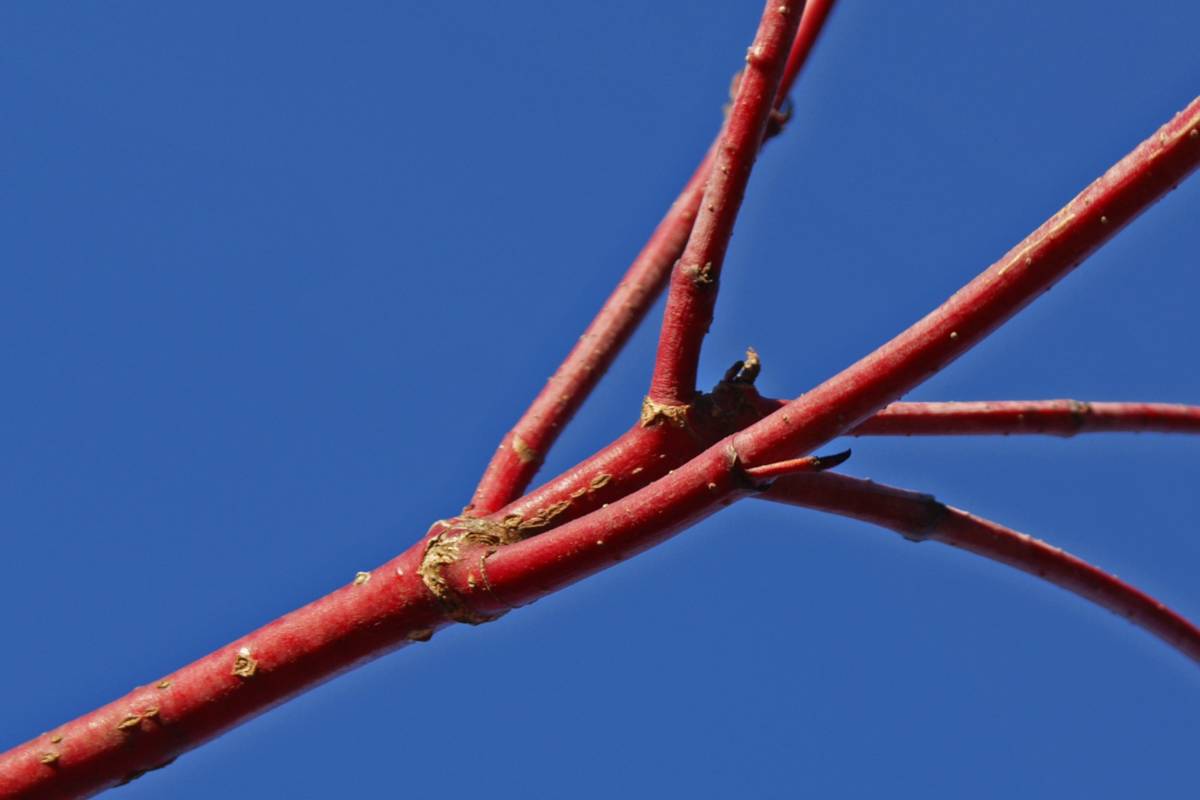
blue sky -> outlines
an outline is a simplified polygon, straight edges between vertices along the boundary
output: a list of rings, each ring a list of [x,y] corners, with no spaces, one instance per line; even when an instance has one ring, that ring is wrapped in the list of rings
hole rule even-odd
[[[0,619],[6,632],[0,749],[153,679],[386,560],[465,502],[491,450],[590,318],[705,148],[760,11],[760,5],[621,0],[595,5],[461,2],[0,4],[0,308],[0,537]],[[450,631],[326,685],[121,790],[121,797],[295,796],[484,791],[491,797],[697,796],[944,797],[1179,796],[1194,788],[1200,676],[1193,664],[1110,614],[1024,576],[932,544],[916,546],[856,523],[748,501],[631,562],[485,627]],[[997,257],[1200,92],[1200,5],[1164,0],[1149,13],[1115,2],[883,4],[843,1],[795,94],[794,123],[761,157],[733,244],[701,375],[708,385],[751,343],[762,353],[764,391],[795,396],[911,323]],[[858,440],[846,471],[922,491],[1060,545],[1134,582],[1193,619],[1200,618],[1200,447],[1196,440],[1148,435],[1073,439]],[[1083,398],[1199,402],[1200,181],[1193,178],[982,347],[912,394],[909,399]],[[654,348],[658,310],[552,454],[547,474],[572,464],[635,420]]]

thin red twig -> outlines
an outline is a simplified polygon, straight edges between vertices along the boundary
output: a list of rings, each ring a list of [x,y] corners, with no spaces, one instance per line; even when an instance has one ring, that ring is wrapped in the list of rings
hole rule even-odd
[[[1084,433],[1109,432],[1148,432],[1200,434],[1200,406],[1158,403],[1112,402],[1091,402],[1064,399],[1036,401],[915,402],[895,402],[875,414],[848,433],[855,436],[970,435],[1032,435],[1039,434],[1069,437]]]
[[[818,456],[812,455],[761,466],[746,468],[745,473],[751,478],[759,481],[763,481],[793,474],[820,472],[836,467],[847,460],[851,454],[850,449],[838,453],[826,456]]]
[[[1074,556],[1037,539],[941,503],[929,496],[834,473],[822,473],[783,477],[758,497],[862,520],[894,531],[910,539],[938,541],[1013,567],[1069,591],[1118,614],[1200,664],[1200,629],[1172,610],[1136,588]]]
[[[433,526],[436,532],[381,568],[357,576],[352,584],[285,616],[146,687],[0,755],[0,795],[17,797],[82,796],[137,777],[256,714],[357,664],[411,641],[426,641],[436,629],[454,620],[479,621],[486,619],[462,602],[474,592],[491,592],[482,559],[475,561],[474,554],[556,523],[565,502],[588,508],[586,494],[602,493],[614,475],[594,472],[597,468],[627,469],[635,485],[645,480],[639,473],[657,474],[664,467],[647,461],[666,461],[671,437],[695,439],[698,429],[661,425],[659,431],[637,429],[625,445],[608,448],[600,462],[563,477],[550,489],[560,491],[585,481],[556,504],[504,513],[500,521],[464,517]],[[735,403],[734,411],[715,415],[720,424],[737,419],[743,404]],[[688,516],[685,504],[680,504],[677,513]],[[740,388],[726,390],[736,398]]]
[[[1200,163],[1200,98],[1196,98],[1180,113],[1110,169],[1016,247],[920,321],[866,357],[735,437],[735,447],[746,465],[754,466],[804,454],[855,427],[859,422],[937,373],[1058,281],[1137,216],[1187,177]]]
[[[836,4],[835,0],[808,0],[807,4],[802,2],[803,12],[793,45],[781,76],[777,93],[776,104],[777,108],[790,92],[796,80],[806,63],[831,11]]]
[[[801,10],[780,0],[769,0],[757,35],[746,56],[746,66],[741,75],[697,218],[682,256],[672,272],[652,380],[648,397],[657,406],[686,407],[694,400],[699,352],[712,318],[721,267],[756,156],[763,141],[786,60],[789,44],[794,41]]]
[[[621,350],[659,294],[690,233],[711,166],[713,154],[711,148],[621,281],[564,361],[510,432],[505,436],[482,476],[471,503],[473,514],[490,514],[520,495],[540,468],[546,453]]]

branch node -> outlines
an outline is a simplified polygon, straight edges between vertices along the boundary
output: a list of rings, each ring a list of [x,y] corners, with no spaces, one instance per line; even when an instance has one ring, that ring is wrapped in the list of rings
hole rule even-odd
[[[1070,400],[1070,411],[1074,429],[1069,435],[1073,436],[1085,429],[1088,418],[1092,413],[1093,409],[1090,403],[1074,400]]]
[[[640,422],[641,427],[646,428],[665,423],[680,428],[686,428],[688,424],[688,418],[691,407],[690,405],[681,405],[661,404],[656,402],[648,396],[643,400]]]
[[[930,539],[935,532],[939,529],[943,521],[950,513],[949,507],[930,494],[921,493],[918,498],[922,509],[923,519],[896,531],[905,539],[913,543],[920,543]]]
[[[764,141],[772,138],[782,133],[792,118],[794,109],[790,96],[784,98],[781,104],[778,108],[772,110],[768,117],[767,124],[764,134]]]
[[[532,448],[518,435],[514,435],[511,444],[512,449],[522,464],[526,464],[540,460],[540,455],[536,450]]]
[[[567,506],[569,502],[561,508],[550,507],[528,522],[522,522],[521,515],[508,515],[500,522],[474,517],[461,517],[453,519],[450,530],[442,532],[429,539],[418,572],[427,589],[435,596],[449,618],[459,622],[475,625],[492,621],[500,615],[484,615],[470,609],[460,594],[450,585],[445,576],[445,568],[464,558],[466,545],[481,545],[487,547],[497,547],[522,540],[522,530],[546,524]]]

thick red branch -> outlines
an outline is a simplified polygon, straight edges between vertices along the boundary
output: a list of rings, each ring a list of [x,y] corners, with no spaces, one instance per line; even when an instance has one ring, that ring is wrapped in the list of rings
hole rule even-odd
[[[463,606],[482,590],[496,607],[487,575],[473,569],[473,551],[506,535],[526,536],[595,507],[609,494],[654,481],[676,463],[666,452],[675,451],[680,462],[729,430],[725,425],[746,424],[740,413],[757,413],[752,404],[723,405],[715,393],[709,430],[701,419],[679,428],[664,421],[636,429],[586,463],[498,515],[501,521],[460,518],[434,526],[434,533],[388,564],[357,577],[353,583],[270,624],[150,685],[0,756],[0,793],[7,797],[59,797],[91,794],[163,765],[223,731],[344,670],[411,641],[424,641],[449,621],[487,618]],[[653,293],[643,280],[624,286],[593,327],[591,346],[577,349],[560,382],[552,385],[535,406],[531,430],[548,431],[547,445],[602,370],[594,359],[610,359],[637,320],[627,304],[647,304]],[[675,245],[700,178],[694,178],[680,203],[656,233],[634,278],[645,278]],[[485,507],[496,506],[534,473],[526,442],[510,438],[510,451],[518,457],[516,470],[501,463],[486,489]],[[672,504],[674,510],[652,515],[681,526],[708,508],[687,493],[669,501],[671,480],[658,480],[648,490]],[[702,481],[704,502],[741,488],[727,461],[719,459],[707,465],[714,481]],[[724,396],[737,401],[744,387],[726,387]],[[571,395],[565,403],[553,394],[556,387]],[[795,24],[783,26],[790,43]]]
[[[437,627],[447,624],[442,607],[430,593],[419,576],[423,547],[417,547],[369,573],[360,573],[349,585],[282,617],[224,647],[113,702],[0,755],[0,798],[63,798],[89,795],[161,766],[228,729],[333,676],[412,641],[426,641]]]
[[[933,497],[833,473],[821,473],[784,477],[758,497],[854,518],[895,531],[909,539],[938,541],[1010,566],[1054,584],[1128,619],[1200,664],[1200,629],[1150,596],[1082,560],[1044,542],[936,501]]]
[[[1041,434],[1068,437],[1084,433],[1109,432],[1148,432],[1200,434],[1200,406],[1158,403],[1106,402],[1086,402],[1065,399],[1036,401],[923,402],[895,402],[868,418],[848,433],[855,436],[970,435],[1020,435]]]
[[[0,793],[15,796],[57,796],[92,792],[155,767],[239,722],[349,667],[413,640],[420,641],[451,619],[480,620],[527,602],[635,554],[759,487],[753,468],[788,460],[847,430],[967,349],[1044,290],[1194,168],[1200,159],[1199,100],[1002,260],[922,321],[869,357],[740,434],[754,403],[720,406],[704,430],[698,414],[689,414],[677,426],[673,406],[705,407],[696,395],[694,358],[711,314],[711,296],[673,316],[677,329],[695,342],[671,339],[671,376],[653,396],[646,422],[586,463],[502,509],[504,502],[530,479],[538,458],[602,369],[591,357],[615,350],[636,320],[616,312],[559,386],[573,397],[564,403],[551,389],[545,402],[569,409],[536,414],[530,424],[544,439],[512,439],[477,511],[496,509],[489,517],[463,517],[435,526],[435,534],[396,559],[325,597],[120,700],[0,756]],[[748,62],[711,180],[711,217],[692,232],[697,250],[676,270],[696,286],[718,269],[754,154],[759,145],[782,67],[782,47],[792,40],[799,8],[771,3]],[[981,521],[959,512],[968,522],[945,523],[957,543],[1017,564],[1040,558],[1055,566],[1060,582],[1119,606],[1118,599],[1172,636],[1171,628],[1121,587],[1098,582],[1085,564],[1052,559],[1052,548],[979,532]]]
[[[0,756],[0,797],[57,797],[89,794],[136,777],[292,696],[362,662],[412,641],[423,641],[453,619],[485,619],[518,602],[523,576],[505,573],[506,560],[481,562],[495,547],[464,540],[452,561],[431,572],[444,582],[441,595],[430,592],[428,540],[346,586],[109,705],[57,728]],[[750,387],[727,385],[711,394],[711,430],[663,425],[635,429],[596,456],[486,520],[472,519],[493,531],[510,522],[513,536],[531,536],[578,515],[587,515],[562,527],[587,531],[588,542],[600,552],[605,565],[636,552],[624,546],[621,532],[590,511],[638,486],[655,499],[630,516],[628,530],[636,536],[650,520],[663,528],[660,538],[707,513],[748,487],[727,456],[669,471],[705,445],[754,417],[753,404],[738,400]],[[458,519],[433,525],[434,534],[461,535]],[[536,579],[536,571],[530,570],[524,580]],[[536,536],[511,548],[539,541]],[[653,542],[641,540],[639,550]]]
[[[662,407],[688,406],[694,398],[700,348],[712,319],[721,267],[756,156],[763,140],[786,61],[789,44],[794,41],[801,9],[780,0],[768,0],[758,33],[746,56],[746,67],[742,72],[696,221],[682,256],[672,272],[649,398]]]
[[[497,548],[480,546],[446,568],[447,579],[460,589],[461,596],[472,612],[484,616],[494,615],[528,603],[640,553],[718,510],[755,487],[724,440],[655,482],[599,510],[528,539]]]
[[[874,352],[737,436],[735,445],[747,464],[754,466],[802,455],[855,427],[861,421],[939,371],[1052,286],[1133,219],[1177,185],[1200,164],[1200,102],[1199,98],[1103,175],[1012,250],[923,319]]]
[[[542,533],[602,508],[660,479],[724,437],[753,423],[761,417],[757,394],[749,384],[723,381],[710,393],[702,395],[694,404],[697,413],[690,414],[683,426],[664,420],[637,425],[589,458],[488,516],[494,522],[519,519],[530,535]]]

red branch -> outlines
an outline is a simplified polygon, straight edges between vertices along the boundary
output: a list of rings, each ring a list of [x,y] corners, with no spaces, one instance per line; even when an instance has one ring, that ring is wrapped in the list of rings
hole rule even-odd
[[[468,560],[488,576],[485,586],[467,594],[482,615],[530,602],[646,549],[754,488],[746,469],[789,459],[827,442],[946,365],[1035,298],[1193,170],[1200,155],[1200,98],[1115,166],[1009,254],[904,333],[838,375],[746,429],[721,440],[665,477],[599,510],[532,538],[495,549],[481,549]]]
[[[1037,401],[925,402],[896,402],[877,412],[848,433],[854,436],[970,435],[1025,435],[1040,434],[1070,437],[1084,433],[1109,432],[1148,432],[1200,434],[1200,406],[1158,403],[1104,402],[1085,402],[1064,399]]]
[[[826,21],[836,3],[835,0],[810,0],[801,4],[803,11],[797,32],[780,80],[776,98],[776,109],[780,108],[789,94],[798,76],[803,69],[824,27]]]
[[[138,776],[288,698],[366,660],[380,656],[408,642],[425,640],[456,616],[420,576],[430,541],[453,530],[454,521],[434,523],[429,536],[392,561],[360,577],[358,581],[283,617],[213,653],[90,714],[63,725],[0,756],[0,797],[55,797],[91,793]],[[734,376],[703,398],[706,411],[687,429],[669,424],[637,426],[592,457],[487,518],[471,520],[498,530],[509,523],[514,535],[528,536],[586,515],[640,488],[651,485],[712,443],[758,418],[753,387]],[[449,597],[461,597],[480,618],[503,611],[506,605],[477,600],[496,579],[479,568],[479,555],[488,551],[485,545],[472,550],[464,541],[462,557],[443,571]]]
[[[675,449],[688,457],[695,451],[691,445],[675,446],[676,440],[709,442],[718,437],[664,423],[639,429],[550,485],[548,491],[567,495],[542,507],[519,502],[502,512],[501,521],[457,518],[434,526],[435,533],[375,571],[360,574],[352,584],[283,617],[154,683],[0,755],[0,794],[6,797],[54,797],[86,795],[134,778],[296,694],[362,662],[410,642],[427,640],[436,629],[454,620],[483,618],[464,609],[463,599],[488,586],[488,576],[471,568],[470,548],[503,535],[531,535],[576,513],[584,513],[612,491],[624,491],[660,476],[672,461],[660,450]],[[754,412],[753,404],[734,402],[726,414],[720,396],[737,400],[744,387],[729,386],[713,395],[715,432],[725,424],[745,424],[738,414]],[[687,503],[679,503],[675,514],[682,525],[691,515]],[[768,17],[789,16],[768,5]],[[783,26],[790,42],[795,23]],[[718,463],[715,472],[729,472]],[[662,487],[652,490],[665,497]]]
[[[698,211],[713,160],[715,142],[614,291],[558,369],[503,441],[488,465],[472,499],[471,511],[480,515],[491,514],[520,495],[535,476],[551,446],[629,339],[662,289],[672,266],[682,253]],[[803,12],[775,98],[775,111],[780,108],[808,58],[835,3],[834,0],[813,0],[803,5]]]
[[[687,406],[694,399],[698,361],[703,339],[711,322],[723,260],[757,153],[763,140],[786,61],[788,44],[795,39],[800,13],[780,0],[769,0],[758,33],[746,56],[747,67],[743,70],[696,221],[684,252],[672,273],[649,396],[656,405],[672,407]]]
[[[291,697],[349,669],[413,641],[426,641],[435,629],[448,623],[443,610],[419,576],[423,548],[417,547],[369,573],[361,573],[355,581],[162,678],[84,716],[57,727],[0,756],[0,798],[62,798],[88,795],[133,779]]]
[[[741,496],[758,491],[768,466],[803,454],[847,430],[957,357],[1048,287],[1196,167],[1200,157],[1199,99],[994,266],[912,328],[847,370],[758,422],[750,363],[727,377],[712,395],[694,396],[695,356],[711,314],[711,289],[693,303],[672,296],[660,351],[652,402],[661,406],[622,439],[540,489],[486,517],[461,517],[435,525],[432,535],[384,566],[151,685],[0,756],[0,795],[32,797],[90,793],[148,770],[306,688],[409,641],[422,641],[451,620],[483,621],[644,550]],[[751,52],[692,238],[675,274],[696,288],[715,276],[783,67],[783,46],[794,38],[798,9],[772,0]],[[1085,564],[1051,559],[1052,548],[1007,540],[979,520],[959,512],[946,517],[945,529],[992,557],[1027,563],[1032,552],[1058,569],[1063,584],[1147,614],[1142,623],[1170,629],[1119,585],[1105,584]],[[513,470],[500,466],[495,490],[488,488],[481,509],[498,505],[532,474],[531,459]],[[566,416],[538,416],[550,442]],[[592,378],[575,375],[572,392],[586,392]],[[603,341],[620,341],[611,328]],[[633,324],[621,317],[615,328]]]
[[[1058,586],[1128,619],[1200,664],[1200,629],[1150,596],[1078,558],[1037,539],[941,503],[929,496],[834,473],[785,476],[758,497],[849,517],[887,528],[917,542],[932,539],[1013,567]]]
[[[1200,102],[1200,97],[1104,174],[1011,251],[924,318],[874,352],[735,437],[735,448],[747,465],[759,465],[802,455],[855,427],[862,420],[944,368],[1045,291],[1192,172],[1200,162]]]
[[[519,496],[540,468],[546,453],[618,354],[659,294],[690,233],[712,162],[711,149],[692,176],[610,297],[561,365],[503,441],[487,467],[474,495],[471,506],[473,513],[488,515]]]

